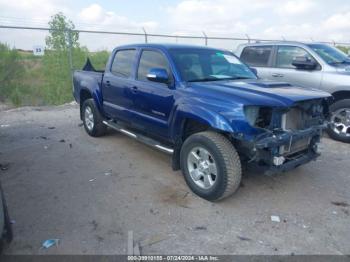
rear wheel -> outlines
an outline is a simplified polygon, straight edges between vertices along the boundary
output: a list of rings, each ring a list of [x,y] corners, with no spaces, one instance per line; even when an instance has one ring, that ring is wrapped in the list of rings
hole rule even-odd
[[[344,99],[346,100],[342,100],[338,101],[331,105],[330,109],[331,111],[330,124],[327,131],[328,131],[329,136],[336,140],[344,142],[350,143],[350,99]]]
[[[85,130],[89,135],[94,137],[103,136],[106,132],[107,127],[103,124],[103,119],[93,99],[88,99],[86,100],[85,100],[82,106],[82,116]]]
[[[239,157],[231,142],[224,136],[218,133],[208,131],[197,133],[187,138],[182,147],[180,155],[181,166],[186,182],[193,192],[201,197],[210,201],[220,200],[231,195],[238,189],[241,179],[241,165]]]

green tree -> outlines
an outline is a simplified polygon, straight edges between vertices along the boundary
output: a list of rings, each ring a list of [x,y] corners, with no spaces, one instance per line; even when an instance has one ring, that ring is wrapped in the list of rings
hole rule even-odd
[[[0,97],[0,101],[6,101],[9,97],[12,101],[17,99],[13,99],[15,95],[18,85],[22,78],[23,66],[20,62],[20,57],[16,49],[11,49],[8,45],[0,43]],[[17,100],[15,103],[17,104]]]
[[[56,50],[67,50],[70,46],[73,48],[79,48],[79,34],[77,31],[73,31],[75,27],[72,21],[66,18],[66,17],[63,13],[59,12],[51,17],[51,19],[48,24],[49,24],[50,29],[49,31],[50,35],[46,37],[46,44],[49,49]]]

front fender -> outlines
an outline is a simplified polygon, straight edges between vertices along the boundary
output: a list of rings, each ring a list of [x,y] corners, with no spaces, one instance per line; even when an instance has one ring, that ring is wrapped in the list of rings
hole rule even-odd
[[[189,119],[202,123],[211,127],[218,130],[231,133],[235,132],[234,128],[230,124],[223,116],[216,112],[200,105],[195,106],[193,105],[182,104],[177,107],[174,115],[171,127],[171,136],[174,140],[182,135],[183,127],[184,120]]]

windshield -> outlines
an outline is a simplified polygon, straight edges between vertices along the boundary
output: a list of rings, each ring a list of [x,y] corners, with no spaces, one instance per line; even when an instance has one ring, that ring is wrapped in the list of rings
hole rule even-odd
[[[311,45],[307,45],[316,52],[325,62],[329,64],[333,64],[350,63],[350,60],[348,56],[344,53],[338,49],[324,44],[309,44]]]
[[[200,48],[196,49],[170,49],[169,52],[176,65],[177,69],[180,73],[182,80],[189,82],[212,81],[243,79],[255,79],[257,78],[253,72],[235,56],[231,53],[227,51]]]

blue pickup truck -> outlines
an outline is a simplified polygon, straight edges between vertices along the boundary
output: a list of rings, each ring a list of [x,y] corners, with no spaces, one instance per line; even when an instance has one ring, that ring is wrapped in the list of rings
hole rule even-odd
[[[295,87],[285,83],[259,80],[252,70],[229,51],[204,47],[170,44],[139,44],[118,47],[114,49],[108,61],[104,72],[95,70],[90,62],[81,70],[74,72],[74,97],[80,105],[80,115],[87,133],[95,137],[105,134],[107,126],[172,155],[172,166],[174,170],[181,169],[186,182],[193,192],[201,197],[211,201],[222,199],[235,192],[240,184],[243,165],[265,172],[272,173],[286,171],[308,162],[319,156],[318,146],[322,132],[326,125],[325,120],[328,116],[330,95],[323,91]]]

